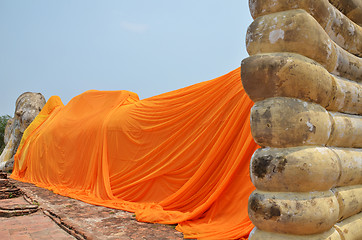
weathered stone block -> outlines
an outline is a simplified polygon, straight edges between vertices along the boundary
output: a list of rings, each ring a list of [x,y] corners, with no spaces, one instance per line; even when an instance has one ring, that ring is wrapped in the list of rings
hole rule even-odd
[[[346,186],[357,185],[362,184],[362,149],[352,148],[354,149],[348,148],[329,148],[331,149],[335,152],[338,157],[340,161],[341,167],[341,171],[339,179],[336,185],[338,187],[342,186]]]
[[[290,10],[271,14],[259,17],[250,25],[247,32],[246,41],[247,50],[250,55],[262,53],[283,52],[291,52],[300,54],[312,59],[320,63],[331,73],[358,82],[362,82],[362,59],[347,52],[333,42],[324,30],[315,19],[303,10]]]
[[[335,196],[331,191],[302,193],[270,192],[259,191],[257,190],[250,194],[248,208],[249,216],[254,225],[259,229],[264,231],[288,234],[303,235],[323,233],[333,227],[338,218],[339,210],[338,202]]]
[[[338,221],[345,219],[354,215],[357,214],[362,211],[362,185],[356,185],[354,186],[340,187],[332,189],[338,201],[339,205],[339,216]]]
[[[347,51],[358,56],[362,56],[362,28],[344,15],[326,0],[280,0],[276,1],[272,0],[249,0],[249,5],[251,14],[254,18],[273,13],[295,9],[303,9],[313,16],[333,41]]]
[[[333,151],[328,148],[322,147],[296,147],[292,148],[266,148],[258,149],[251,158],[250,167],[250,173],[251,179],[254,185],[258,190],[280,192],[297,192],[320,191],[327,191],[336,185],[340,174],[340,165],[338,157]]]
[[[329,1],[350,19],[359,25],[362,26],[362,1],[358,0],[329,0]]]
[[[288,98],[276,97],[257,102],[255,104],[251,110],[251,132],[255,140],[259,145],[279,148],[282,147],[292,147],[306,145],[317,145],[322,146],[326,145],[340,147],[349,147],[362,148],[362,116],[337,113],[330,113],[318,104],[311,103],[292,98]]]
[[[263,231],[257,228],[254,228],[251,232],[248,239],[251,240],[341,240],[341,238],[338,232],[333,228],[328,231],[325,232],[320,234],[306,235],[297,235],[285,234],[275,233]]]
[[[334,227],[340,234],[343,240],[358,240],[362,239],[362,230],[361,232],[362,226],[362,213],[359,213],[342,221],[335,224]]]
[[[317,103],[330,111],[342,112],[354,114],[362,114],[362,85],[330,74],[325,68],[313,60],[298,54],[290,53],[269,53],[267,54],[259,54],[251,56],[243,60],[241,64],[241,76],[244,89],[249,96],[254,102],[263,100],[272,97],[288,97],[297,98],[306,101]]]
[[[328,113],[324,108],[317,104],[304,102],[298,99],[288,98],[271,98],[255,103],[251,110],[251,131],[254,139],[260,146],[281,147],[291,147],[305,145],[325,145],[330,137],[333,122]]]

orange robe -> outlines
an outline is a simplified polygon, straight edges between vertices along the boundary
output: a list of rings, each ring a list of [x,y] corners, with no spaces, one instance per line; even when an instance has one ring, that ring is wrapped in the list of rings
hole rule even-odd
[[[186,238],[213,239],[246,239],[253,226],[248,217],[247,208],[248,197],[254,189],[249,176],[249,159],[258,146],[250,134],[249,113],[253,103],[243,91],[240,76],[240,67],[226,75],[181,89],[142,100],[134,93],[127,91],[88,91],[74,98],[65,107],[58,96],[51,97],[40,113],[26,131],[16,154],[12,178],[52,190],[56,193],[98,205],[135,212],[138,221],[172,224],[178,223],[177,230],[182,231]]]

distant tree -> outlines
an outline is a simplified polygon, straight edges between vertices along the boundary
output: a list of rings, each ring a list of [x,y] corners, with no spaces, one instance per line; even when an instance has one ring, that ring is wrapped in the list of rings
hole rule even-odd
[[[9,119],[12,118],[8,115],[2,115],[4,116],[0,116],[0,155],[5,147],[4,138],[5,128]]]

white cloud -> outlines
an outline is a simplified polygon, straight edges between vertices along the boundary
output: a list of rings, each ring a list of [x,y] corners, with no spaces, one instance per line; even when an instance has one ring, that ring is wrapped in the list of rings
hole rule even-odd
[[[148,25],[146,24],[142,24],[125,21],[122,21],[120,24],[121,28],[123,28],[125,30],[136,33],[143,33],[148,29]]]

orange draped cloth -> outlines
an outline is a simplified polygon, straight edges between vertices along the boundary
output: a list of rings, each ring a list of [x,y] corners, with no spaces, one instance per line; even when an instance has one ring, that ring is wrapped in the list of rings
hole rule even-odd
[[[93,204],[135,212],[139,221],[170,224],[178,223],[177,230],[183,231],[185,238],[212,239],[246,239],[253,226],[248,217],[247,208],[248,197],[254,189],[249,176],[249,159],[258,146],[250,134],[249,113],[253,103],[243,91],[240,76],[240,67],[226,75],[181,89],[142,100],[134,93],[127,91],[88,91],[74,98],[65,107],[58,96],[51,97],[40,113],[25,132],[15,158],[14,170],[11,177],[18,180],[32,183],[60,194]]]

